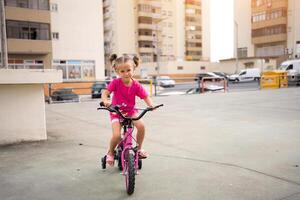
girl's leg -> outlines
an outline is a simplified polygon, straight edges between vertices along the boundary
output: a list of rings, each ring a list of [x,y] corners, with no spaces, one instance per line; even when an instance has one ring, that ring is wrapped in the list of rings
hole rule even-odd
[[[138,150],[141,150],[142,149],[142,145],[144,140],[145,133],[145,129],[144,122],[141,120],[137,120],[139,121],[135,121],[133,122],[135,127],[137,128],[137,135],[136,137],[138,145]]]
[[[114,155],[114,150],[119,142],[120,142],[121,138],[121,126],[119,121],[114,121],[112,124],[112,136],[110,142],[108,153],[107,153],[108,155],[113,157]],[[110,161],[112,160],[106,162],[111,166],[114,164],[114,161]]]

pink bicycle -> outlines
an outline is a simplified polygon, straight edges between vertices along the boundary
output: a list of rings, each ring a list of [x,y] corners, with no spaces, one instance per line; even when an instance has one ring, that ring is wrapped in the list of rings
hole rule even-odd
[[[120,120],[123,131],[122,132],[122,139],[118,145],[116,150],[114,152],[114,157],[118,162],[118,168],[123,172],[121,173],[125,176],[126,190],[129,195],[134,194],[135,182],[135,176],[138,170],[142,168],[142,161],[139,157],[138,152],[138,146],[133,147],[133,140],[136,140],[133,136],[133,132],[134,128],[133,121],[141,119],[146,113],[146,112],[151,111],[164,105],[163,104],[156,106],[153,108],[147,108],[142,111],[137,117],[133,118],[124,116],[121,112],[119,106],[115,106],[105,107],[102,101],[98,110],[102,109],[103,110],[107,110],[111,112],[117,113],[121,118]],[[106,169],[106,154],[101,160],[102,165],[102,169]]]

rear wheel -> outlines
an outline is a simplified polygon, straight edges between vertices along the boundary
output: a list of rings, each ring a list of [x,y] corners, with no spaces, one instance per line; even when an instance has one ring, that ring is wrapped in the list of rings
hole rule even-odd
[[[102,158],[101,159],[102,169],[106,169],[106,155]]]
[[[125,174],[126,188],[127,194],[131,195],[132,194],[134,193],[135,181],[135,176],[134,159],[134,152],[132,151],[128,151],[127,154],[125,164]]]
[[[142,160],[140,158],[138,161],[138,168],[139,170],[142,169]]]
[[[121,148],[119,151],[118,149],[118,156],[117,154],[118,162],[118,167],[121,172],[123,170],[121,156],[122,152]]]

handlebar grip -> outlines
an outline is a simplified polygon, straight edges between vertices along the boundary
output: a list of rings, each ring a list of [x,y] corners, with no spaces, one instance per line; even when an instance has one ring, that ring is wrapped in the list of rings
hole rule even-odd
[[[164,106],[164,104],[161,104],[156,106],[154,107],[157,108]]]

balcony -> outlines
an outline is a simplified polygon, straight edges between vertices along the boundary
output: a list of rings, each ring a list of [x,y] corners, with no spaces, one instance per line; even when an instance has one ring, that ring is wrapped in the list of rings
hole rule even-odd
[[[144,12],[140,11],[138,13],[138,17],[152,17],[153,15],[153,13],[148,12]]]
[[[151,30],[155,29],[155,25],[151,24],[139,23],[138,25],[138,29],[151,29]]]
[[[256,22],[252,23],[252,29],[256,29],[263,28],[267,27],[272,26],[283,24],[287,24],[287,17],[283,17],[275,19],[271,20],[268,20]]]
[[[104,19],[108,19],[112,17],[112,13],[113,12],[109,11],[105,13],[104,14]]]
[[[193,43],[200,43],[203,41],[200,39],[190,39],[186,37],[186,42]]]
[[[13,54],[47,54],[52,52],[52,45],[51,40],[34,40],[16,39],[8,39],[7,43],[8,45],[8,53]]]
[[[7,6],[5,7],[6,15],[6,19],[8,20],[25,21],[38,22],[42,23],[46,23],[50,24],[51,22],[50,11],[46,10],[27,9],[25,8],[11,7]]]
[[[202,47],[186,47],[186,50],[189,51],[201,51]]]
[[[154,48],[150,48],[140,47],[139,49],[139,53],[153,53],[154,52]]]
[[[154,37],[152,36],[144,35],[140,35],[139,37],[138,35],[138,40],[141,41],[153,41]]]
[[[268,43],[279,42],[286,41],[287,39],[287,34],[283,33],[283,34],[270,35],[266,36],[256,37],[252,38],[252,43],[255,44],[261,44]]]

